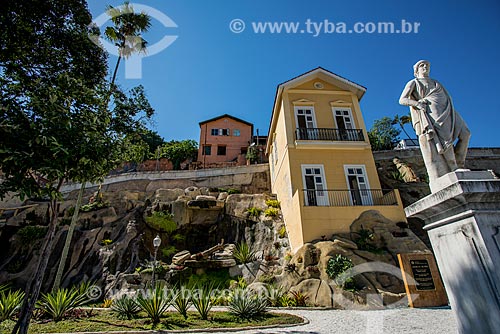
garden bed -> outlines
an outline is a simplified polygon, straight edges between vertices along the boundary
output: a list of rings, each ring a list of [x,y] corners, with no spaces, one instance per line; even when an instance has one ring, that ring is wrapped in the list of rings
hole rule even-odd
[[[79,312],[75,317],[57,322],[51,321],[40,322],[32,321],[29,332],[30,334],[57,333],[95,332],[118,331],[138,331],[155,329],[158,330],[181,330],[215,328],[230,328],[253,327],[300,324],[304,322],[304,319],[294,315],[270,312],[264,314],[252,321],[243,320],[225,311],[213,311],[209,313],[208,320],[202,320],[197,312],[189,312],[187,321],[176,311],[168,312],[161,318],[161,322],[154,327],[144,312],[139,313],[137,319],[127,320],[119,320],[113,312],[104,310],[90,312],[86,310],[85,312]],[[6,333],[11,331],[16,322],[8,320],[0,324],[0,333]]]

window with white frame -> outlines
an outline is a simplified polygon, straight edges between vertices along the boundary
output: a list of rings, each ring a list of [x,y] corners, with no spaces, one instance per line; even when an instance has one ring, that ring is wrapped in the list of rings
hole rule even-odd
[[[320,164],[316,165],[302,165],[301,167],[302,171],[304,195],[305,201],[305,205],[310,206],[328,206],[329,204],[328,192],[327,189],[325,175],[323,165]]]
[[[373,203],[369,184],[366,172],[365,165],[345,165],[344,168],[346,179],[347,184],[350,194],[351,204],[356,205],[372,205]]]
[[[278,161],[278,157],[277,142],[275,137],[273,140],[273,147],[274,161],[275,165]]]
[[[298,128],[316,128],[316,123],[314,111],[314,107],[312,106],[295,106],[294,109],[295,110],[296,126]]]
[[[211,135],[214,136],[229,136],[230,134],[230,129],[218,129],[215,128],[211,129]]]
[[[341,130],[350,129],[354,129],[355,127],[353,119],[351,110],[350,108],[346,108],[334,107],[333,110],[334,119],[335,119],[336,128]]]

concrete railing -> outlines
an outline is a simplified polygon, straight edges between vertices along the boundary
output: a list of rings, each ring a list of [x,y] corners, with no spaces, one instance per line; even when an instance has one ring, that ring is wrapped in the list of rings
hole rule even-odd
[[[102,183],[86,183],[86,189],[100,185],[107,185],[129,181],[146,180],[150,181],[161,180],[192,179],[198,179],[212,177],[232,175],[259,173],[269,171],[269,165],[267,163],[253,165],[222,168],[203,169],[199,170],[175,171],[142,172],[125,173],[106,177]],[[62,186],[61,192],[66,193],[80,189],[81,184],[69,182]]]

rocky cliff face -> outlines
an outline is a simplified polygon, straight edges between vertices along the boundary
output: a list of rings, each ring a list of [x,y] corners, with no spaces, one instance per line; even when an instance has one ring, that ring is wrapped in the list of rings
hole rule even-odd
[[[218,243],[223,239],[227,243],[235,244],[244,241],[253,246],[258,258],[263,258],[268,255],[282,256],[289,243],[283,242],[279,251],[274,245],[279,230],[283,224],[280,217],[266,217],[263,213],[257,216],[249,217],[247,210],[251,208],[257,208],[263,212],[267,208],[265,201],[271,196],[265,195],[230,194],[216,189],[190,187],[186,189],[158,189],[153,193],[123,190],[103,193],[103,201],[107,206],[98,210],[81,213],[74,234],[63,280],[63,286],[71,285],[82,280],[92,280],[103,286],[112,278],[124,273],[132,273],[145,262],[152,260],[154,251],[152,241],[157,234],[163,241],[158,252],[158,259],[169,263],[175,252],[188,249],[191,253],[200,252]],[[11,282],[16,286],[23,287],[31,276],[36,266],[46,223],[44,219],[47,207],[45,202],[31,203],[37,205],[27,209],[14,217],[9,217],[0,229],[0,282]],[[62,204],[60,222],[56,237],[57,241],[49,261],[49,270],[46,274],[43,290],[49,290],[52,284],[66,236],[75,200],[69,199]],[[175,225],[172,230],[158,225],[148,219],[155,212],[169,213]]]

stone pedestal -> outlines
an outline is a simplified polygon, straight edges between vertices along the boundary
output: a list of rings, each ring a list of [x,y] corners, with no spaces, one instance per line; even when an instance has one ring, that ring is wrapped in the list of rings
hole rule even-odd
[[[460,333],[500,333],[500,181],[490,172],[458,171],[444,175],[433,183],[432,194],[405,208],[406,217],[416,217],[424,220],[433,248],[452,308],[456,316]]]

